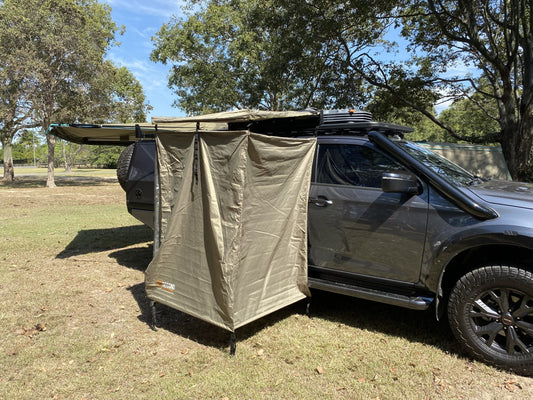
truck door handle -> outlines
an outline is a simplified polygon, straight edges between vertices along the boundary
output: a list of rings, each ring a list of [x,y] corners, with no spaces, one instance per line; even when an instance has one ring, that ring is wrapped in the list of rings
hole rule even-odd
[[[309,198],[309,202],[319,207],[325,207],[333,204],[333,201],[330,200],[323,196],[319,196],[316,198]]]

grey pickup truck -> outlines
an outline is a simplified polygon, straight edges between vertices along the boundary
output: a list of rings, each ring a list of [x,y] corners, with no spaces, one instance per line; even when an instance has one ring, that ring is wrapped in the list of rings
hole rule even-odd
[[[434,307],[438,319],[446,313],[455,336],[472,357],[522,374],[533,375],[533,184],[505,181],[488,181],[472,174],[427,150],[402,138],[411,128],[373,121],[367,112],[326,111],[316,126],[297,129],[291,126],[263,123],[252,124],[248,129],[262,133],[284,135],[316,135],[317,142],[308,207],[308,275],[310,287],[419,310]],[[153,139],[141,139],[126,149],[121,158],[118,170],[120,180],[127,193],[127,205],[130,213],[153,228],[155,143]]]

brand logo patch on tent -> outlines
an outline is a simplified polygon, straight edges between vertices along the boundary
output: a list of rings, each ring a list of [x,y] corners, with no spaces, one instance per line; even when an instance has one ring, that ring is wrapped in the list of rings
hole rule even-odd
[[[159,287],[164,290],[172,293],[175,289],[175,285],[173,283],[165,282],[161,280],[157,280],[156,282],[156,286]]]

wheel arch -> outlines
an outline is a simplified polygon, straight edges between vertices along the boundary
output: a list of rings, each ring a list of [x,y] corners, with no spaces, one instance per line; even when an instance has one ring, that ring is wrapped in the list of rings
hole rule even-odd
[[[438,286],[436,314],[438,320],[442,316],[446,309],[450,293],[456,282],[464,275],[478,268],[489,265],[512,265],[519,266],[533,273],[533,249],[510,244],[486,244],[466,249],[455,255],[446,265],[441,273]]]

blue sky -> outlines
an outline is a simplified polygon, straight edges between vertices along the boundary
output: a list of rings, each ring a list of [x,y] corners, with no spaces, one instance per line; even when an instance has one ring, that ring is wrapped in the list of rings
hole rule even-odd
[[[125,33],[121,36],[117,35],[116,39],[121,42],[121,46],[111,48],[108,54],[109,58],[114,61],[116,65],[127,67],[141,83],[148,101],[152,105],[153,109],[148,116],[148,121],[154,116],[185,116],[184,112],[172,106],[175,96],[167,86],[170,66],[152,62],[149,57],[154,45],[151,39],[160,29],[163,24],[169,22],[172,16],[182,16],[182,7],[188,0],[99,0],[112,6],[112,17],[116,24],[125,26]],[[400,40],[397,32],[392,31],[392,39],[398,40],[401,47],[405,46],[405,41]],[[448,102],[437,106],[437,110],[440,111],[448,106]],[[462,74],[468,73],[464,66],[457,66]],[[395,57],[399,57],[405,49],[401,49]]]
[[[116,38],[122,45],[110,49],[107,56],[118,66],[126,66],[141,83],[148,101],[152,105],[153,109],[148,117],[148,121],[154,116],[184,116],[184,112],[172,106],[175,96],[167,86],[169,66],[150,61],[150,54],[153,48],[152,38],[159,30],[163,23],[168,23],[173,15],[180,15],[183,1],[177,0],[99,0],[103,3],[109,4],[112,8],[112,18],[118,26],[125,26],[125,33],[121,36],[117,35]]]

